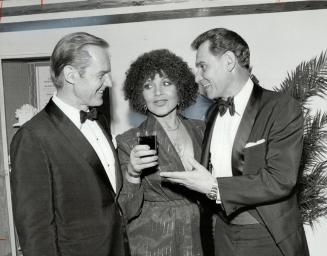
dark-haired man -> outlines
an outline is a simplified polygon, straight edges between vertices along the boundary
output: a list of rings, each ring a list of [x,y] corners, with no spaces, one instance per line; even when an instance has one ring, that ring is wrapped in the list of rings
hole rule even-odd
[[[57,92],[42,111],[20,128],[15,135],[11,144],[11,152],[12,168],[11,177],[14,217],[21,246],[24,256],[116,256],[129,255],[129,251],[121,209],[117,203],[117,199],[122,183],[122,179],[117,156],[111,141],[110,129],[108,123],[102,114],[98,115],[93,107],[100,106],[103,102],[103,93],[106,87],[111,86],[111,69],[109,56],[107,51],[108,43],[102,39],[86,33],[79,32],[66,35],[57,43],[51,57],[51,77],[56,87]]]
[[[193,41],[192,46],[197,52],[196,57],[197,72],[196,77],[197,82],[205,88],[208,97],[217,101],[209,111],[207,125],[203,143],[201,165],[193,159],[189,159],[193,167],[193,172],[161,173],[167,180],[185,185],[189,188],[207,195],[209,202],[209,208],[216,218],[215,229],[215,256],[247,256],[251,255],[262,256],[305,256],[309,255],[296,195],[296,186],[302,150],[303,122],[301,108],[295,100],[289,96],[266,90],[259,86],[256,79],[251,79],[250,70],[250,54],[248,45],[237,33],[223,28],[216,28],[203,33]]]

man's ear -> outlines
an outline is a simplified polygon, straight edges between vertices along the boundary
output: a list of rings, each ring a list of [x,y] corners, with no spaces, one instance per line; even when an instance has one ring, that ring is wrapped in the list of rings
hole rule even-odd
[[[237,63],[237,59],[235,55],[232,51],[226,51],[224,54],[225,62],[227,71],[231,72],[232,71],[233,71]]]
[[[66,65],[63,70],[64,77],[66,82],[69,84],[75,84],[76,80],[77,79],[79,75],[78,71],[74,67],[70,65]]]

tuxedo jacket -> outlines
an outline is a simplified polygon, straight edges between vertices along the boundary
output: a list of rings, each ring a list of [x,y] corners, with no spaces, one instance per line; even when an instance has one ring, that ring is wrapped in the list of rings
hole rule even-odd
[[[285,256],[302,256],[309,255],[301,217],[297,200],[296,188],[299,168],[302,151],[303,135],[303,118],[300,105],[290,96],[262,89],[257,83],[254,87],[241,120],[234,142],[232,152],[232,164],[233,176],[217,178],[220,195],[223,209],[227,217],[230,218],[245,210],[253,209],[257,211],[263,223],[271,234],[278,247]],[[210,145],[214,124],[217,114],[217,108],[213,107],[209,112],[207,125],[203,143],[202,164],[208,168],[210,155]],[[215,241],[215,245],[219,246],[219,241]]]
[[[11,179],[14,218],[20,243],[24,256],[116,256],[129,255],[124,222],[121,210],[117,202],[117,197],[122,185],[122,179],[117,156],[110,137],[109,126],[103,115],[100,115],[98,123],[106,136],[115,156],[116,172],[116,194],[114,191],[99,158],[89,142],[68,117],[51,100],[45,108],[16,132],[11,144],[11,160],[12,164]]]

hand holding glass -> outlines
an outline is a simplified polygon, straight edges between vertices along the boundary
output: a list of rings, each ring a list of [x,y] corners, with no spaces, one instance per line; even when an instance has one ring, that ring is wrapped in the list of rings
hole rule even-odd
[[[157,159],[158,161],[157,150],[157,145],[156,134],[154,133],[151,134],[147,133],[142,134],[138,133],[137,135],[139,144],[135,146],[134,147],[131,152],[130,157],[130,163],[131,167],[128,172],[130,176],[134,177],[138,177],[141,176],[142,170],[155,170],[152,168],[158,165]]]
[[[146,130],[144,134],[138,133],[137,132],[138,140],[139,145],[147,145],[149,146],[151,150],[157,150],[157,141],[156,132],[149,133]]]

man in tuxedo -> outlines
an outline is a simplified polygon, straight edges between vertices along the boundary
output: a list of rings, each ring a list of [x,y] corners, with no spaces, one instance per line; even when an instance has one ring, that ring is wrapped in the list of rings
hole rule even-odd
[[[119,256],[130,255],[126,236],[124,219],[120,208],[117,202],[117,197],[122,185],[122,179],[117,156],[111,140],[109,124],[103,114],[98,113],[94,107],[100,106],[103,102],[103,93],[106,87],[111,86],[111,69],[108,51],[108,43],[102,39],[86,33],[79,32],[66,35],[56,45],[51,57],[51,77],[56,88],[57,92],[51,99],[45,108],[18,130],[11,143],[11,155],[12,165],[11,178],[14,218],[20,243],[24,256]]]
[[[196,77],[197,82],[205,88],[208,97],[217,101],[209,111],[207,124],[203,143],[201,165],[193,159],[189,159],[194,168],[192,172],[161,173],[161,176],[169,181],[178,183],[196,191],[206,194],[208,207],[215,217],[214,239],[215,255],[238,256],[260,255],[271,256],[305,256],[309,255],[297,198],[296,189],[299,168],[302,150],[303,130],[303,119],[300,105],[292,97],[263,89],[250,73],[250,54],[248,45],[239,35],[232,31],[222,28],[215,28],[202,34],[195,39],[192,44],[193,49],[197,50],[196,59],[197,72]]]

